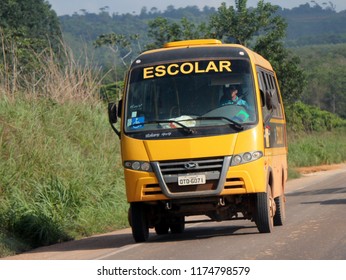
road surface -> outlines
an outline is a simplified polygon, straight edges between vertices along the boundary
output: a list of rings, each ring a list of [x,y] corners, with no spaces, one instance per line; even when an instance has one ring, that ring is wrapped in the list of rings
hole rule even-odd
[[[158,236],[152,231],[148,242],[137,244],[133,241],[130,228],[79,240],[63,243],[37,249],[27,253],[7,258],[7,259],[36,260],[77,260],[149,260],[153,259],[166,260],[303,260],[346,260],[346,166],[342,165],[340,169],[314,173],[288,182],[286,188],[287,201],[286,206],[286,225],[274,228],[272,234],[259,234],[254,223],[249,221],[203,222],[188,224],[184,233],[177,235],[170,234],[162,236]]]

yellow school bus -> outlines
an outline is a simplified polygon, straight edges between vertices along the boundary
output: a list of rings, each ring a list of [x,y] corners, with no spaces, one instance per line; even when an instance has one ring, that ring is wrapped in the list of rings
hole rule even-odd
[[[119,135],[126,188],[127,199],[130,204],[129,220],[135,242],[145,242],[149,237],[149,229],[153,228],[157,234],[183,233],[188,216],[201,216],[210,221],[219,221],[239,219],[246,219],[254,221],[260,233],[270,233],[275,225],[283,225],[285,218],[285,183],[287,179],[287,157],[286,124],[283,104],[275,72],[267,60],[244,46],[235,44],[223,44],[220,40],[204,39],[173,42],[168,43],[162,48],[144,52],[134,60],[127,74],[123,96],[119,104],[109,104],[109,118],[114,131]],[[120,117],[120,130],[114,125]]]

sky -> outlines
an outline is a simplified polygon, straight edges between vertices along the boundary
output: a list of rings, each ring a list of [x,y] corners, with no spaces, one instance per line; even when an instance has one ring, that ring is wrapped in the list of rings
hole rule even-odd
[[[166,10],[167,6],[172,5],[176,8],[191,6],[197,6],[201,8],[205,6],[214,7],[216,8],[220,6],[222,2],[226,2],[228,6],[234,5],[235,1],[233,0],[164,0],[166,1],[158,0],[144,0],[146,1],[138,0],[47,0],[59,16],[68,14],[72,14],[75,12],[79,13],[81,9],[85,9],[88,13],[99,13],[101,8],[108,6],[109,7],[108,11],[112,14],[136,13],[137,14],[141,11],[142,7],[146,7],[148,11],[154,7],[162,11]],[[292,8],[310,2],[310,0],[269,0],[265,2],[270,2],[274,5],[278,5],[284,8]],[[332,2],[336,7],[336,11],[346,10],[346,0],[315,0],[319,5],[323,6],[322,3],[327,3]],[[248,7],[256,7],[258,0],[248,0]]]

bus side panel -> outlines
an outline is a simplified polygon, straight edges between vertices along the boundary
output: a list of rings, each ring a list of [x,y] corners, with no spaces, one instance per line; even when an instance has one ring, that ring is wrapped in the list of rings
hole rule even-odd
[[[285,120],[273,120],[269,125],[270,129],[265,134],[265,154],[268,159],[269,165],[272,171],[272,190],[274,198],[279,196],[284,193],[284,186],[287,179],[287,150],[286,133]]]

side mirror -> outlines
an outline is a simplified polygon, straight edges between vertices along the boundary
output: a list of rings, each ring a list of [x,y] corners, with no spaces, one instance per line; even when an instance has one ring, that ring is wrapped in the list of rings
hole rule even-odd
[[[119,99],[118,108],[117,114],[118,118],[121,118],[122,111],[122,107],[123,101],[122,98],[120,101]]]
[[[117,110],[117,107],[115,103],[109,103],[108,106],[108,115],[110,124],[113,130],[118,136],[120,139],[121,134],[119,130],[114,126],[115,122],[116,124],[118,120],[119,113],[121,110]],[[121,105],[121,103],[119,101],[119,106],[122,106]],[[120,112],[120,116],[121,114],[121,112]]]

